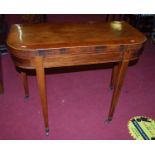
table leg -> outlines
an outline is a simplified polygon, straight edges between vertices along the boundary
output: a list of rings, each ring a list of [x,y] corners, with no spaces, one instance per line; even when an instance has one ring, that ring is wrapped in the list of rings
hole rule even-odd
[[[114,87],[114,90],[111,103],[110,109],[108,117],[108,121],[111,121],[112,120],[115,109],[118,102],[119,97],[123,83],[125,77],[126,71],[128,67],[129,60],[122,60],[124,61],[120,62],[118,68],[119,66],[119,69],[117,77],[116,83]]]
[[[3,85],[2,72],[2,66],[1,57],[1,53],[0,56],[0,93],[1,95],[4,91]]]
[[[24,72],[19,73],[21,74],[21,78],[23,83],[25,95],[25,99],[28,99],[29,95],[28,82],[27,74]]]
[[[35,59],[35,63],[36,71],[38,86],[41,99],[42,109],[44,120],[46,134],[47,136],[49,132],[48,121],[48,110],[47,103],[46,90],[45,75],[45,73],[43,63],[43,58],[39,56],[38,55]]]
[[[114,65],[112,69],[112,74],[111,78],[110,87],[111,90],[114,89],[115,84],[116,84],[118,72],[119,71],[119,67],[118,63],[114,63]]]
[[[4,92],[3,88],[3,84],[1,80],[0,83],[0,94],[1,94]]]

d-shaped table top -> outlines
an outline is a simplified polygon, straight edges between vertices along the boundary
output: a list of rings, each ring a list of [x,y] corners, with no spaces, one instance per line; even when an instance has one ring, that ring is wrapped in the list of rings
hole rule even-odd
[[[143,34],[138,31],[127,23],[123,21],[122,22],[114,21],[112,22],[97,22],[77,23],[79,24],[72,23],[54,24],[50,23],[44,24],[16,24],[11,27],[7,42],[8,46],[14,49],[21,50],[29,50],[44,49],[53,48],[66,47],[83,46],[87,46],[108,45],[118,45],[122,44],[126,45],[135,44],[142,44],[146,39]]]

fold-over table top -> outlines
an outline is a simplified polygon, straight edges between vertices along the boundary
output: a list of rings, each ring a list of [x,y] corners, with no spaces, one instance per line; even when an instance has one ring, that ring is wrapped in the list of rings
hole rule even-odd
[[[8,46],[16,50],[29,50],[46,49],[72,47],[83,46],[87,46],[110,45],[110,46],[117,45],[123,45],[142,44],[146,39],[146,37],[140,32],[131,26],[127,23],[123,21],[121,22],[99,22],[77,23],[63,23],[51,24],[53,23],[39,24],[16,24],[12,25],[12,26],[9,33],[7,41]]]

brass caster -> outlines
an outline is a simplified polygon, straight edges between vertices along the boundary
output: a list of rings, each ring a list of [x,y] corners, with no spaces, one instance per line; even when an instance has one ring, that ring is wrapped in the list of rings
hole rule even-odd
[[[48,136],[49,136],[49,128],[46,128],[45,131],[45,135]]]

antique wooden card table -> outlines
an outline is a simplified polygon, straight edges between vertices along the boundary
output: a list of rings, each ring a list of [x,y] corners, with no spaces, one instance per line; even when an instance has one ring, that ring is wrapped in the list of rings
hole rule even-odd
[[[133,60],[138,59],[139,55],[139,51],[146,39],[144,35],[127,23],[123,21],[121,22],[114,21],[112,22],[105,22],[107,23],[99,22],[97,23],[93,22],[70,24],[66,23],[62,24],[27,24],[23,25],[18,24],[12,25],[8,36],[7,43],[11,53],[14,62],[17,67],[27,69],[35,69],[36,73],[39,91],[40,92],[41,102],[46,134],[48,135],[49,130],[48,119],[48,113],[46,91],[45,77],[45,73],[44,69],[47,68],[70,66],[86,65],[93,64],[99,64],[111,62],[115,64],[113,68],[111,86],[113,89],[113,94],[110,108],[108,117],[108,121],[111,121],[113,116],[116,105],[117,105],[121,89],[129,61]],[[23,81],[26,98],[29,96],[28,87],[27,74],[22,71],[21,74]]]
[[[2,74],[2,65],[1,62],[2,64],[1,59],[1,52],[0,54],[0,94],[4,93],[3,83]]]

